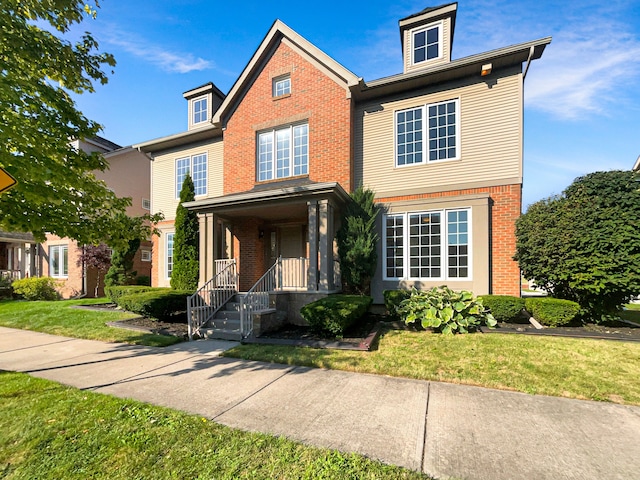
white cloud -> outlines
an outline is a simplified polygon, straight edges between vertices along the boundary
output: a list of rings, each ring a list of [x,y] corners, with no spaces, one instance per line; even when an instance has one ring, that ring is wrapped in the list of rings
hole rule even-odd
[[[112,45],[117,46],[132,55],[157,66],[165,71],[173,73],[188,73],[194,71],[198,71],[211,69],[215,67],[214,62],[197,57],[189,53],[171,51],[140,38],[114,28],[112,28],[101,34],[105,42]]]

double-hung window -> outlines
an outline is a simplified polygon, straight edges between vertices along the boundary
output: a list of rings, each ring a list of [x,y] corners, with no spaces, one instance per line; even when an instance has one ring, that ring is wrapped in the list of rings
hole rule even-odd
[[[57,278],[63,278],[68,276],[68,245],[57,245],[49,247],[49,276]]]
[[[195,196],[207,195],[207,154],[198,154],[176,160],[176,198],[179,198],[184,180],[187,174],[191,174],[195,189]]]
[[[402,166],[434,162],[459,158],[459,129],[460,125],[459,110],[459,99],[443,101],[396,112],[396,166]]]
[[[291,80],[289,75],[285,75],[287,76],[280,77],[273,79],[273,97],[279,97],[285,95],[291,94]]]
[[[172,274],[174,259],[173,253],[174,249],[174,233],[166,233],[166,268],[167,278],[170,278]]]
[[[414,65],[434,59],[442,57],[442,23],[435,23],[411,32],[412,48],[412,62]]]
[[[289,126],[264,132],[258,133],[258,157],[257,161],[258,181],[264,181],[308,174],[308,124]]]
[[[384,248],[385,254],[384,279],[413,280],[446,280],[471,278],[470,265],[470,209],[464,209],[439,210],[422,212],[412,212],[387,215],[384,220]]]
[[[208,120],[208,109],[207,100],[206,96],[201,98],[197,98],[192,101],[193,117],[193,124],[196,124],[204,122]]]

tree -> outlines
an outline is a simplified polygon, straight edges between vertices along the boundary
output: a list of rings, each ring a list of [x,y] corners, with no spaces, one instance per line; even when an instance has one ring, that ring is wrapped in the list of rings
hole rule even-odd
[[[138,237],[129,241],[126,248],[121,248],[113,249],[111,259],[111,265],[105,277],[105,286],[126,285],[130,285],[134,283],[137,272],[133,270],[134,260],[135,255],[139,248],[141,241]]]
[[[516,224],[517,245],[515,258],[519,263],[524,276],[535,280],[536,284],[554,296],[578,302],[586,313],[597,321],[604,315],[613,314],[633,296],[640,292],[640,175],[630,171],[609,171],[592,173],[576,179],[561,195],[542,200],[532,205]]]
[[[43,241],[47,232],[76,239],[81,243],[97,244],[113,226],[114,215],[130,204],[130,199],[119,199],[90,172],[104,169],[108,166],[101,154],[76,151],[70,144],[70,139],[86,139],[96,135],[101,127],[78,111],[71,95],[94,91],[93,82],[107,83],[107,76],[100,68],[115,65],[113,55],[97,52],[98,43],[88,32],[75,45],[63,38],[72,25],[80,23],[87,16],[95,17],[96,11],[80,0],[41,1],[37,0],[3,0],[0,4],[0,133],[0,167],[4,168],[18,180],[18,184],[0,197],[0,230],[33,232],[37,240]]]
[[[77,266],[87,268],[91,268],[95,269],[97,275],[94,296],[98,298],[98,293],[100,285],[100,279],[110,267],[111,263],[111,254],[109,248],[104,243],[97,246],[91,245],[85,245],[77,261]]]
[[[194,212],[187,210],[182,203],[195,200],[195,188],[191,178],[188,173],[184,179],[180,194],[180,201],[176,211],[174,242],[173,256],[174,260],[170,283],[172,288],[178,290],[193,291],[197,289],[199,278],[199,224],[197,216]]]
[[[336,235],[337,239],[342,281],[344,290],[348,293],[353,293],[363,295],[369,295],[371,279],[375,273],[377,261],[377,245],[378,237],[375,231],[375,223],[379,210],[374,201],[374,192],[361,186],[351,194],[351,201],[346,207],[342,217],[341,226]]]

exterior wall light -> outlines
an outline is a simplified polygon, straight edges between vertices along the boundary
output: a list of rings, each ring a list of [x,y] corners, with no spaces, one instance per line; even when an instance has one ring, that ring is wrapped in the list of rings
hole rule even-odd
[[[485,76],[489,75],[492,71],[492,65],[493,64],[490,63],[482,65],[481,72],[481,76]]]

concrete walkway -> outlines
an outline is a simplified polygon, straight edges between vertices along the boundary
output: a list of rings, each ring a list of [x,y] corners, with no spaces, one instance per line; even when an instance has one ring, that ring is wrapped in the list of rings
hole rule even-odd
[[[531,395],[466,386],[288,366],[223,358],[218,354],[236,343],[217,341],[198,341],[165,348],[141,347],[75,339],[0,327],[0,369],[22,372],[92,391],[140,400],[200,415],[231,427],[285,436],[308,444],[359,453],[393,464],[424,472],[438,478],[509,480],[520,479],[640,479],[640,408],[603,403]]]

